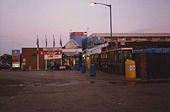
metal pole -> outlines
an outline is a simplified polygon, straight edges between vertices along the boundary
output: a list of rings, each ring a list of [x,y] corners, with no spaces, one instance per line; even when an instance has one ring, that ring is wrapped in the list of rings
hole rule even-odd
[[[62,53],[62,39],[61,41],[62,35],[60,33],[60,41],[61,51]],[[62,66],[62,58],[61,56],[60,63]],[[61,53],[61,55],[62,55],[62,54]]]
[[[47,59],[45,59],[45,70],[47,70]],[[47,49],[47,38],[45,33],[46,43],[46,51]]]
[[[39,45],[38,34],[37,37],[37,71],[39,71]]]
[[[110,32],[111,44],[111,48],[113,48],[113,42],[112,29],[112,8],[111,4],[100,3],[96,2],[91,2],[90,5],[95,6],[93,5],[98,4],[106,6],[110,8]],[[115,42],[115,48],[118,49],[118,43],[116,39]]]
[[[110,32],[111,44],[111,49],[113,47],[112,44],[112,8],[111,4],[109,5],[110,9]]]
[[[47,70],[47,59],[45,59],[45,70]]]
[[[37,53],[37,71],[39,71],[39,53]]]

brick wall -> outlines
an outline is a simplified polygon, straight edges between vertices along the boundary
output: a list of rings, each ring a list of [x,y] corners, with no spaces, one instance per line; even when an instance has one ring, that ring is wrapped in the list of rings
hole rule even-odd
[[[28,70],[30,66],[32,70],[36,70],[37,68],[37,48],[22,48],[22,62],[24,58],[25,60],[25,64],[24,68],[27,70]],[[39,61],[40,69],[44,69],[45,63],[43,55],[40,54],[40,52],[44,49],[40,48],[39,51],[39,58],[40,56]]]

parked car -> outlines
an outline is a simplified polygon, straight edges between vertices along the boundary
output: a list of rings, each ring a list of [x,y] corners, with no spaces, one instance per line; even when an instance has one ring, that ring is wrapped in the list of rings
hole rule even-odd
[[[58,65],[51,66],[51,70],[72,70],[73,68],[67,65],[60,65],[56,64]]]
[[[0,64],[0,69],[10,69],[11,67],[11,65],[7,63],[2,63],[4,64]]]
[[[51,65],[51,70],[59,70],[59,65],[53,65],[52,67]]]
[[[73,67],[66,65],[66,69],[68,70],[72,70],[73,68]]]

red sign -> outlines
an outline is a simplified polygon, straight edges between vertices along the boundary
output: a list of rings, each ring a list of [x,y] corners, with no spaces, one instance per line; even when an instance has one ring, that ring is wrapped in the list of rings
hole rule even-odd
[[[44,49],[41,53],[41,55],[44,55],[44,59],[61,59],[62,57],[62,50],[55,49],[55,50],[48,48],[49,49]]]
[[[20,62],[20,56],[12,56],[12,62]]]
[[[41,55],[62,55],[62,51],[43,51],[42,50]]]
[[[86,32],[70,32],[70,36],[82,36],[86,35]]]

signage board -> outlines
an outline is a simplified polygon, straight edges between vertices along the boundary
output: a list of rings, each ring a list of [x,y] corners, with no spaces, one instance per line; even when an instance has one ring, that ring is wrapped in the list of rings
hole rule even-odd
[[[20,50],[12,50],[12,68],[20,68]]]
[[[50,48],[44,48],[42,52],[41,51],[41,55],[44,55],[44,59],[46,60],[55,59],[61,59],[62,57],[62,50],[61,50],[57,48],[56,49]]]
[[[12,62],[20,62],[20,56],[18,56],[14,55],[13,57],[12,55]]]
[[[87,32],[70,32],[70,36],[83,36],[87,35]]]
[[[12,50],[12,55],[20,55],[20,50]]]
[[[63,49],[64,54],[66,52],[82,52],[82,48],[78,48],[76,49]]]

